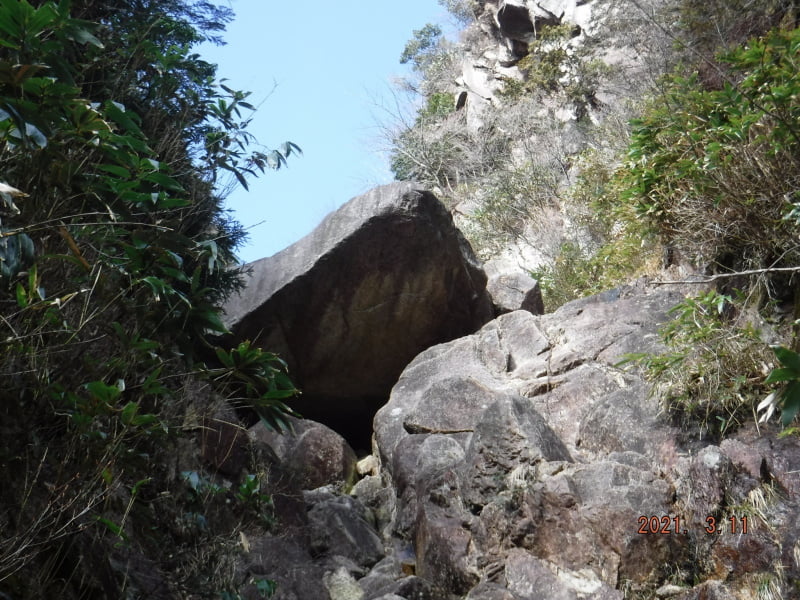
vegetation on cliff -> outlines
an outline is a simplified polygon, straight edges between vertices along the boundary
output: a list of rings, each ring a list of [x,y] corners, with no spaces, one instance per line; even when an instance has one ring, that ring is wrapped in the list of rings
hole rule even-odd
[[[113,2],[0,0],[0,273],[0,377],[3,381],[0,507],[0,588],[5,598],[114,597],[140,593],[235,597],[230,568],[238,527],[244,522],[262,522],[269,504],[255,475],[238,492],[216,488],[199,470],[175,471],[195,463],[180,455],[220,396],[248,403],[275,427],[282,426],[283,400],[295,392],[278,358],[245,344],[230,351],[213,347],[212,336],[224,332],[218,306],[238,284],[239,271],[234,253],[246,233],[222,208],[227,176],[245,186],[248,177],[282,165],[297,148],[289,142],[276,151],[253,150],[248,128],[248,95],[217,82],[215,68],[192,51],[203,40],[217,41],[231,12],[204,1]]]
[[[797,231],[800,206],[798,171],[800,128],[798,64],[800,41],[793,2],[743,3],[679,1],[646,3],[607,1],[596,12],[607,15],[575,44],[575,31],[567,23],[543,29],[516,62],[517,76],[503,75],[504,84],[473,120],[440,97],[453,93],[454,75],[415,86],[426,94],[416,120],[395,134],[393,167],[398,178],[419,178],[440,190],[484,259],[497,255],[514,243],[533,249],[539,256],[528,267],[543,287],[548,311],[563,303],[678,264],[710,277],[718,289],[698,296],[675,308],[676,321],[662,332],[669,351],[661,356],[636,357],[660,386],[667,406],[684,426],[719,435],[754,415],[754,407],[781,375],[764,380],[775,360],[767,345],[791,336],[778,315],[784,306],[796,307]],[[607,62],[624,31],[625,43],[638,44],[644,67],[637,72],[635,85],[616,95],[632,72],[625,61]],[[795,414],[800,406],[800,393],[775,395],[784,403],[784,416]],[[475,55],[479,26],[466,29],[463,51]]]

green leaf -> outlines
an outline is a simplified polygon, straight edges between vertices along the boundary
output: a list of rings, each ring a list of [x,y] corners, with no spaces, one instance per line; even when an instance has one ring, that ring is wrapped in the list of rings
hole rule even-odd
[[[193,316],[202,322],[202,323],[205,328],[214,332],[225,334],[226,333],[231,333],[221,320],[217,312],[213,310],[202,310],[198,311],[193,311]]]
[[[177,198],[163,194],[158,196],[158,199],[155,204],[155,209],[163,211],[190,206],[192,204],[189,200],[182,198]]]
[[[16,285],[16,297],[17,303],[20,308],[24,308],[27,307],[28,303],[27,295],[24,288],[21,283],[18,282]]]
[[[67,34],[67,38],[81,44],[90,44],[98,48],[104,48],[104,45],[86,28],[78,26],[79,21],[73,18],[73,27]]]
[[[114,165],[104,164],[97,167],[98,169],[109,173],[125,179],[130,179],[132,175],[130,170],[120,166]]]
[[[150,172],[142,178],[145,181],[151,182],[171,191],[183,192],[184,188],[173,178],[161,172]]]
[[[255,579],[254,582],[257,591],[262,598],[269,598],[273,596],[277,589],[277,585],[275,581],[266,579]]]
[[[783,403],[781,409],[782,410],[781,414],[782,422],[784,427],[788,426],[793,420],[800,409],[800,381],[791,381],[787,386],[783,394]]]
[[[127,536],[124,532],[120,526],[106,518],[97,515],[96,520],[107,528],[113,533],[119,537],[123,539],[127,540]]]
[[[84,387],[95,397],[99,400],[109,405],[115,402],[119,398],[121,391],[116,385],[107,385],[102,381],[98,380],[87,383]]]
[[[178,269],[171,267],[165,266],[161,266],[160,269],[164,274],[169,276],[173,278],[174,280],[187,283],[189,282],[188,276],[182,271]]]
[[[797,353],[789,349],[782,346],[772,346],[771,348],[776,355],[779,361],[786,367],[800,374],[800,355]]]
[[[262,394],[260,400],[286,399],[296,396],[296,390],[292,389],[274,389]]]
[[[120,414],[120,419],[124,425],[131,425],[138,411],[139,407],[138,403],[134,402],[128,402],[123,408]]]
[[[160,301],[162,296],[166,295],[168,289],[172,290],[171,286],[169,286],[160,278],[153,276],[143,277],[141,281],[147,285],[151,290],[156,301]]]
[[[136,483],[131,489],[131,496],[135,496],[138,492],[141,487],[151,482],[153,478],[147,477],[149,478],[142,479],[136,482]]]
[[[230,368],[234,368],[234,362],[232,357],[227,351],[220,347],[215,347],[215,352],[219,360],[225,367]]]
[[[158,395],[164,395],[168,393],[168,390],[161,384],[160,375],[164,365],[159,366],[150,373],[142,384],[142,388],[145,394]]]
[[[137,415],[133,418],[132,423],[135,426],[139,427],[151,424],[158,421],[158,415],[148,413],[148,414]]]
[[[770,373],[764,381],[765,384],[796,380],[800,379],[800,373],[792,369],[786,368],[776,368]]]
[[[107,101],[104,105],[104,110],[108,116],[112,120],[122,127],[126,132],[142,135],[142,131],[134,120],[133,114],[126,110],[123,104],[112,101]],[[126,136],[119,136],[119,139],[124,140],[129,143],[135,140],[134,144],[138,144],[142,147],[146,148],[140,140]]]

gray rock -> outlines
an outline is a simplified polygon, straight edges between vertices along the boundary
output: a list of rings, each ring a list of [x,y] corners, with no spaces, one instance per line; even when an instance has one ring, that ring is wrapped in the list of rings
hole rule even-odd
[[[657,334],[657,325],[671,319],[667,311],[683,299],[682,294],[668,290],[649,290],[627,287],[612,290],[565,304],[556,311],[542,316],[540,322],[549,339],[557,340],[559,348],[551,358],[551,370],[556,373],[589,361],[594,361],[611,366],[616,365],[626,353],[651,351],[661,349]]]
[[[582,448],[600,453],[609,452],[631,452],[641,455],[649,454],[653,456],[661,454],[661,449],[669,445],[674,438],[675,431],[659,420],[660,409],[657,400],[650,395],[647,385],[638,380],[633,380],[626,387],[610,392],[600,399],[585,413],[579,434]]]
[[[610,461],[600,461],[585,465],[576,465],[546,480],[540,500],[543,504],[541,512],[547,515],[548,523],[539,528],[534,545],[537,554],[564,568],[577,571],[589,565],[602,582],[617,588],[621,578],[641,583],[658,575],[663,565],[682,548],[686,538],[679,534],[645,535],[638,533],[640,515],[662,516],[671,514],[674,490],[665,480],[657,478],[650,470],[642,470]],[[558,497],[553,493],[565,488],[569,484],[570,493],[574,491],[575,507],[570,506],[572,499],[563,495]]]
[[[800,486],[796,465],[800,456],[800,439],[776,439],[776,431],[747,426],[717,445],[683,439],[658,413],[658,405],[638,373],[614,367],[623,352],[660,348],[654,331],[676,297],[672,291],[640,287],[620,289],[572,303],[547,316],[517,310],[500,316],[471,335],[426,349],[404,371],[375,420],[375,444],[381,468],[354,489],[370,510],[357,499],[337,496],[332,486],[305,492],[308,525],[297,539],[299,571],[310,581],[299,583],[293,576],[284,579],[292,595],[301,585],[316,586],[320,599],[335,595],[332,576],[337,572],[351,597],[444,600],[466,596],[466,600],[622,600],[622,588],[652,595],[668,581],[665,565],[692,565],[692,577],[723,580],[687,589],[673,569],[670,581],[685,587],[673,597],[686,599],[744,597],[755,573],[768,573],[782,563],[788,582],[799,575],[793,552],[800,544],[800,510],[795,499]],[[702,529],[706,515],[719,515],[725,529],[732,506],[750,519],[748,534],[708,536]],[[683,530],[666,534],[638,533],[642,516],[670,520],[679,515]],[[387,559],[375,528],[401,539],[383,541],[396,549]]]
[[[682,536],[642,535],[637,532],[637,517],[646,514],[670,515],[674,489],[655,472],[677,462],[675,431],[658,418],[658,408],[641,379],[614,366],[624,352],[658,347],[654,331],[678,298],[670,291],[622,288],[600,296],[571,303],[552,314],[537,316],[523,310],[504,314],[467,337],[433,347],[420,354],[402,374],[387,404],[375,416],[375,439],[383,464],[396,489],[395,531],[415,540],[419,575],[457,594],[467,594],[485,575],[493,580],[508,567],[510,553],[521,548],[566,574],[563,581],[538,568],[544,564],[520,559],[518,568],[537,571],[538,591],[524,587],[525,576],[509,570],[516,587],[505,586],[514,596],[616,599],[620,576],[639,583],[657,577],[663,564],[681,552]]]
[[[323,577],[323,582],[330,596],[330,600],[364,600],[364,593],[354,578],[345,568],[341,567],[331,572],[325,573]]]
[[[447,591],[460,595],[465,594],[480,581],[480,574],[477,568],[477,550],[471,542],[472,535],[464,525],[467,516],[458,501],[456,478],[455,474],[448,474],[430,489],[428,500],[418,504],[418,516],[415,534],[415,547],[417,555],[417,572],[422,578],[435,582]]]
[[[373,565],[385,556],[383,543],[366,518],[364,506],[357,500],[348,496],[323,498],[313,504],[308,512],[309,530],[312,555],[317,557],[337,555],[347,557],[359,565],[368,567]]]
[[[505,577],[508,589],[520,600],[537,600],[544,597],[550,600],[577,600],[576,594],[567,588],[549,568],[540,560],[522,550],[517,549],[510,551],[505,568]]]
[[[411,435],[403,441],[402,450],[396,454],[397,460],[393,468],[396,494],[398,499],[396,507],[395,529],[404,534],[409,533],[417,520],[417,500],[419,495],[432,488],[432,482],[438,481],[441,475],[452,472],[459,467],[464,455],[465,440],[462,435],[429,434],[431,435]]]
[[[354,483],[356,476],[356,455],[344,438],[330,428],[313,421],[288,417],[293,431],[282,434],[269,430],[260,421],[249,430],[250,439],[256,444],[265,444],[271,448],[286,470],[290,472],[301,489],[313,489],[327,485],[336,485],[347,489]]]
[[[519,598],[513,594],[504,586],[489,582],[483,582],[472,588],[464,600],[519,600]]]
[[[363,591],[366,599],[370,600],[388,593],[389,587],[397,580],[403,576],[400,563],[394,555],[390,555],[380,561],[372,567],[367,575],[357,581]]]
[[[536,32],[534,20],[524,0],[503,0],[500,4],[496,14],[496,18],[500,31],[503,36],[512,40],[524,42],[534,41]]]
[[[400,372],[419,352],[431,346],[475,331],[492,317],[491,303],[485,289],[486,277],[467,242],[454,225],[446,208],[430,193],[408,182],[382,186],[352,200],[327,217],[310,235],[276,255],[252,263],[245,288],[225,304],[226,323],[233,332],[231,343],[248,338],[283,357],[304,396],[293,405],[305,416],[328,424],[340,431],[346,430],[359,416],[369,418],[388,395]]]
[[[476,426],[461,470],[464,501],[472,508],[485,506],[500,492],[513,486],[515,478],[523,480],[531,475],[540,461],[571,461],[568,451],[560,440],[526,399],[513,396],[497,401],[486,409]]]
[[[392,468],[395,447],[408,435],[423,433],[464,433],[472,429],[488,406],[504,396],[503,389],[514,388],[534,375],[546,375],[549,343],[529,312],[517,311],[502,316],[488,324],[473,335],[433,347],[417,356],[404,371],[393,389],[389,402],[377,412],[374,422],[376,441],[384,464]]]
[[[525,310],[535,315],[544,313],[544,306],[541,291],[537,281],[525,273],[519,272],[515,273],[499,273],[489,274],[487,288],[497,315],[503,314],[517,310]]]
[[[392,508],[394,504],[394,490],[386,484],[380,476],[366,476],[357,482],[349,492],[356,498],[362,502],[367,510],[367,520],[380,535],[392,524]]]

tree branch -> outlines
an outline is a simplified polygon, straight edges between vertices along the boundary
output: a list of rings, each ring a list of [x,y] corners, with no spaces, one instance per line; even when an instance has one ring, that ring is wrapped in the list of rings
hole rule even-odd
[[[687,284],[702,284],[714,282],[719,279],[739,276],[778,272],[800,272],[800,267],[784,267],[780,268],[774,267],[769,268],[757,269],[737,272],[717,274],[702,280],[683,280],[655,281],[651,283],[654,285]]]

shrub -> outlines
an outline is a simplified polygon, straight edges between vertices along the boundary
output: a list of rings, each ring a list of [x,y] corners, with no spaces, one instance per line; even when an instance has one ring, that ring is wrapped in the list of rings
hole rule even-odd
[[[0,581],[10,597],[119,597],[138,594],[125,572],[127,563],[107,560],[116,549],[159,567],[176,592],[217,592],[209,565],[227,551],[236,531],[223,511],[186,510],[183,486],[171,470],[193,434],[189,422],[213,413],[222,398],[212,395],[203,402],[188,392],[193,383],[204,379],[217,385],[218,391],[257,404],[262,417],[280,427],[284,398],[294,392],[280,360],[245,347],[216,355],[210,336],[225,332],[218,305],[237,285],[239,274],[234,252],[244,232],[224,211],[218,187],[223,172],[245,183],[247,176],[283,165],[296,146],[289,144],[275,153],[250,152],[246,94],[215,84],[215,68],[190,52],[192,46],[223,24],[226,13],[205,2],[72,2],[77,19],[65,3],[0,0],[0,170],[6,182],[0,189],[0,372],[3,384],[3,443],[0,453],[7,481],[0,488]]]
[[[615,174],[616,162],[614,152],[589,149],[579,154],[574,164],[578,174],[573,184],[559,192],[560,209],[569,221],[556,252],[547,263],[532,270],[532,275],[539,280],[547,309],[552,310],[571,300],[618,286],[638,276],[653,274],[661,267],[662,249],[645,222],[636,215],[630,204],[621,199],[619,182]]]
[[[743,302],[711,290],[681,302],[669,311],[674,317],[660,329],[660,335],[668,351],[661,354],[633,354],[625,359],[643,365],[646,377],[653,382],[667,413],[686,430],[697,432],[700,437],[707,435],[717,438],[735,429],[753,416],[757,401],[763,396],[765,375],[772,360],[767,346],[760,338],[758,331],[744,319]]]
[[[788,348],[777,345],[772,348],[781,366],[772,370],[764,382],[766,384],[781,383],[781,387],[777,390],[772,392],[756,407],[759,412],[765,411],[759,422],[765,422],[771,417],[776,407],[780,407],[783,426],[788,427],[794,419],[800,409],[800,354]]]
[[[528,53],[515,64],[523,75],[522,81],[506,77],[500,95],[510,100],[514,100],[526,95],[544,96],[549,94],[562,97],[573,109],[578,119],[585,117],[588,113],[589,108],[597,108],[599,103],[596,97],[602,81],[611,74],[612,68],[601,60],[592,56],[590,42],[584,39],[577,43],[570,43],[576,33],[575,26],[567,24],[543,28],[536,40],[528,44]]]
[[[796,227],[782,218],[799,188],[800,115],[795,99],[800,90],[795,67],[800,49],[800,30],[772,32],[764,38],[720,56],[736,77],[719,90],[703,91],[695,78],[668,77],[664,95],[653,102],[641,119],[635,121],[630,151],[623,182],[638,213],[652,223],[666,243],[673,244],[698,264],[733,270],[797,264]]]

